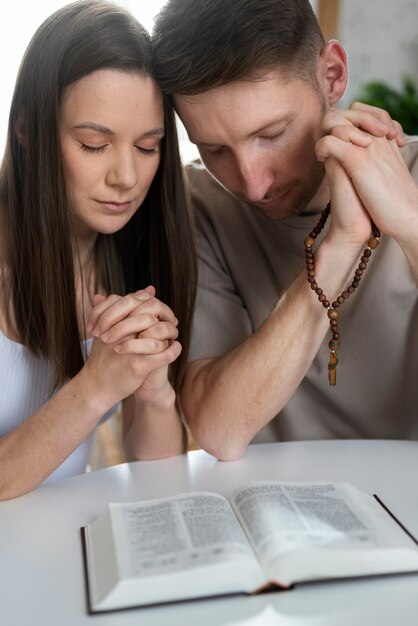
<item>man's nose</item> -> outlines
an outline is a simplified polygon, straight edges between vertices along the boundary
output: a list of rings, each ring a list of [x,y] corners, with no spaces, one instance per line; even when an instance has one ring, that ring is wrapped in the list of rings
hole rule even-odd
[[[239,167],[243,192],[249,202],[257,202],[263,200],[274,183],[274,176],[266,161],[261,158],[252,158],[250,156],[239,159]]]

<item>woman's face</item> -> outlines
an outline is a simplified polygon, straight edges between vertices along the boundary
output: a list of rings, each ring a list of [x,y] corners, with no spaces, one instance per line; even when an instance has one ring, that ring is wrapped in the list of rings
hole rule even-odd
[[[137,211],[146,196],[160,161],[160,146],[164,131],[164,113],[161,93],[152,78],[138,74],[109,69],[103,69],[92,73],[69,86],[64,92],[60,109],[60,140],[68,202],[73,216],[77,239],[89,239],[98,233],[111,234],[121,229]]]

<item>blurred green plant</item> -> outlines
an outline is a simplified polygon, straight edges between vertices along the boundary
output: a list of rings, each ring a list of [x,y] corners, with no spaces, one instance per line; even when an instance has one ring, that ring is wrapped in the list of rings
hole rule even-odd
[[[361,90],[357,99],[362,102],[385,109],[390,114],[393,119],[398,121],[402,126],[405,133],[409,135],[418,135],[418,90],[412,78],[408,77],[402,77],[401,88],[397,90],[387,84],[383,81],[370,81],[362,85]]]

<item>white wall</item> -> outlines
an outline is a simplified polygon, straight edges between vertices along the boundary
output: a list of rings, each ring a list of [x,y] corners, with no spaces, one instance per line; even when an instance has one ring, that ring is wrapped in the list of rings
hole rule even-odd
[[[396,88],[400,86],[400,77],[405,74],[409,75],[418,83],[418,0],[341,0],[340,33],[339,38],[348,53],[350,82],[343,103],[347,104],[356,98],[362,83],[374,79],[383,80]]]

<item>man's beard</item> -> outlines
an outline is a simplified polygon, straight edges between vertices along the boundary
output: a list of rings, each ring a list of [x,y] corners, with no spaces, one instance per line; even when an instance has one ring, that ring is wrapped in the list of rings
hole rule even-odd
[[[304,213],[311,200],[313,199],[325,177],[325,168],[323,162],[315,161],[312,166],[310,175],[308,179],[301,179],[293,181],[287,188],[269,194],[273,198],[285,192],[289,192],[289,198],[284,198],[282,203],[279,198],[276,206],[270,207],[262,206],[252,203],[248,203],[265,216],[273,220],[280,220],[300,215]]]

